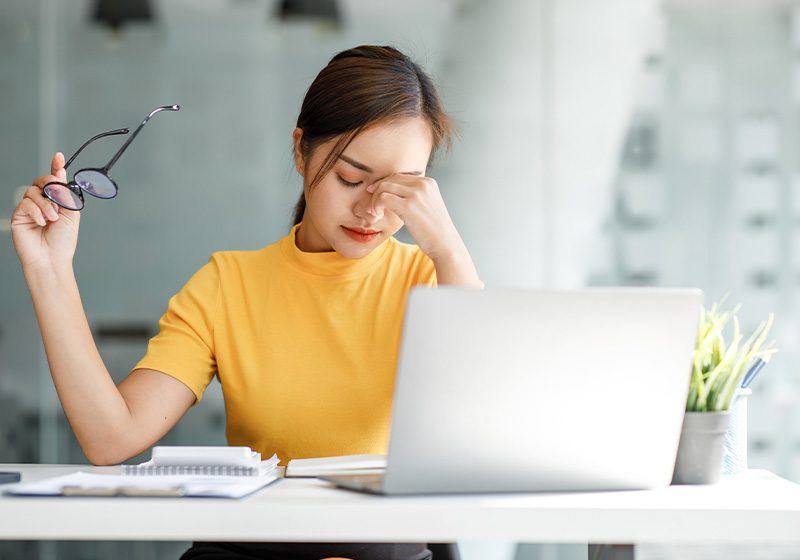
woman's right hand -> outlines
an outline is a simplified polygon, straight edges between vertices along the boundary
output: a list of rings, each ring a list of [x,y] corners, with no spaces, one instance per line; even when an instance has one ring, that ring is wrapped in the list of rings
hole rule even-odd
[[[24,269],[31,266],[46,266],[62,263],[71,263],[76,249],[80,217],[80,212],[63,209],[48,199],[42,191],[47,183],[55,181],[66,182],[67,178],[64,155],[60,152],[55,154],[51,166],[51,174],[38,177],[27,190],[23,199],[14,211],[11,223],[12,234],[15,247]]]

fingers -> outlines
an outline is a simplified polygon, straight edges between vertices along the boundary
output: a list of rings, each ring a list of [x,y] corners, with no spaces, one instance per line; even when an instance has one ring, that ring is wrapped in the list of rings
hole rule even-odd
[[[56,180],[64,181],[66,180],[65,159],[63,154],[61,152],[57,152],[54,156],[51,165],[51,175],[59,178]]]
[[[386,177],[373,183],[366,188],[367,192],[376,193],[380,191],[391,192],[403,196],[418,194],[423,197],[432,194],[439,195],[438,185],[435,180],[429,177],[424,177],[400,174]]]
[[[368,186],[366,191],[373,194],[370,205],[366,211],[373,216],[380,217],[384,207],[397,213],[414,209],[418,210],[426,206],[439,206],[442,202],[436,181],[431,178],[406,175],[390,176]]]
[[[45,227],[48,221],[55,221],[59,219],[59,207],[45,196],[43,190],[48,183],[55,182],[66,182],[65,157],[60,151],[54,155],[51,165],[51,174],[38,177],[33,181],[33,185],[26,190],[23,200],[19,205],[15,214],[28,217],[40,226]]]
[[[47,225],[48,221],[56,221],[59,217],[59,213],[58,206],[43,195],[40,187],[33,186],[28,188],[22,201],[19,205],[15,213],[21,216],[27,216],[37,224],[43,227]]]
[[[57,182],[64,182],[59,176],[53,175],[46,175],[35,178],[32,185],[42,191],[48,183]]]
[[[369,205],[366,210],[368,214],[379,220],[383,218],[385,211],[395,212],[402,220],[404,213],[401,208],[401,204],[404,202],[404,198],[388,191],[383,191],[375,194],[371,200]]]
[[[19,205],[15,213],[15,217],[27,217],[39,226],[44,227],[47,225],[47,221],[43,213],[42,209],[37,206],[31,199],[25,198]]]
[[[52,182],[67,182],[67,176],[65,166],[65,159],[63,153],[57,152],[54,156],[51,163],[51,173],[48,175],[44,175],[37,178],[33,181],[33,185],[42,189],[43,189],[46,184]]]
[[[18,223],[28,223],[32,222],[41,227],[46,227],[49,222],[57,221],[60,216],[60,207],[45,196],[43,191],[48,182],[66,182],[65,158],[61,152],[57,152],[54,156],[51,163],[51,174],[38,177],[33,181],[33,185],[26,190],[23,199],[16,208],[13,217],[14,221]]]

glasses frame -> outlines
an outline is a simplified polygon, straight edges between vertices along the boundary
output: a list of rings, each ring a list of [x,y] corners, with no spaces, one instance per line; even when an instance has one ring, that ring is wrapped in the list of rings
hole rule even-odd
[[[59,206],[68,210],[81,211],[85,206],[83,191],[97,198],[106,199],[114,198],[118,192],[118,185],[108,173],[111,168],[149,120],[156,114],[162,111],[176,111],[180,110],[180,105],[160,106],[152,111],[148,115],[104,167],[100,168],[83,168],[74,173],[72,181],[66,182],[54,181],[46,184],[43,189],[43,195]],[[114,193],[109,196],[102,196],[88,190],[75,181],[75,175],[90,171],[102,174],[114,186]],[[68,188],[80,201],[80,207],[70,207],[57,200],[51,193],[50,185]],[[103,137],[130,133],[128,128],[122,128],[98,134],[87,141],[74,153],[66,163],[64,169],[66,170],[75,159],[89,144]]]

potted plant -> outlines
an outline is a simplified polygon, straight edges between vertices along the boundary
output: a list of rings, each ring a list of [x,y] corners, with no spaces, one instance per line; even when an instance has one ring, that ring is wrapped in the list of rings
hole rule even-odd
[[[769,354],[776,351],[766,340],[773,322],[772,314],[745,340],[736,315],[741,304],[726,312],[721,309],[724,298],[709,309],[701,308],[696,347],[694,351],[691,378],[684,420],[672,483],[685,484],[713,483],[719,480],[725,436],[729,422],[729,410],[746,375],[761,360]]]

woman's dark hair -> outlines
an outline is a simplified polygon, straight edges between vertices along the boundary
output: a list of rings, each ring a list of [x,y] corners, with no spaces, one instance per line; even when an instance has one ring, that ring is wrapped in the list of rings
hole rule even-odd
[[[432,164],[434,155],[442,143],[450,143],[454,126],[451,119],[444,111],[433,83],[421,67],[395,48],[387,46],[360,46],[336,54],[314,80],[306,93],[296,125],[303,131],[299,150],[307,160],[318,146],[335,138],[339,138],[310,184],[311,189],[332,169],[339,157],[356,135],[373,125],[382,124],[404,117],[421,117],[427,121],[432,131],[433,145],[428,167]],[[305,209],[304,193],[296,205],[294,224],[301,222]]]

